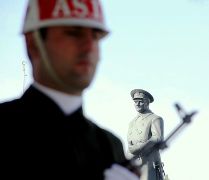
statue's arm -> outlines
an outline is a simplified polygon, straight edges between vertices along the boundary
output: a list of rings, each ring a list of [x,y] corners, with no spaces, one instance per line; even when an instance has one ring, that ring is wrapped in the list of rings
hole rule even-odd
[[[164,137],[164,122],[162,118],[160,117],[157,118],[153,120],[152,119],[151,130],[151,136],[148,140],[148,141],[145,142],[143,146],[148,145],[149,143],[149,147],[150,147],[157,143],[161,141],[163,141]]]
[[[151,129],[151,134],[152,134],[150,139],[148,140],[153,142],[156,143],[162,141],[163,141],[164,137],[164,122],[162,118],[160,117],[156,119],[155,118],[152,122]]]

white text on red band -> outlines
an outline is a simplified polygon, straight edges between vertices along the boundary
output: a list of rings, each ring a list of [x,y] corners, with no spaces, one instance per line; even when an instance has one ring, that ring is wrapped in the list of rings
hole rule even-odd
[[[94,0],[90,1],[92,8],[92,13],[86,3],[81,1],[76,0],[72,0],[72,2],[73,8],[68,5],[68,1],[66,0],[57,0],[56,4],[55,5],[54,10],[52,12],[52,16],[56,18],[59,17],[59,13],[62,12],[64,16],[68,16],[83,17],[91,17],[96,19],[100,19],[100,15],[99,8],[100,10],[99,4],[97,0]]]

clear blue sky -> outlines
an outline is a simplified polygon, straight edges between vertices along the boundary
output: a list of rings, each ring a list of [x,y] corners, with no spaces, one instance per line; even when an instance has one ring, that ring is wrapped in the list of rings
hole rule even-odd
[[[173,106],[175,102],[179,102],[186,111],[190,112],[197,109],[200,112],[194,118],[193,122],[180,133],[170,144],[168,149],[162,153],[162,158],[165,164],[165,169],[171,180],[187,180],[208,179],[207,173],[209,145],[207,137],[207,133],[209,125],[209,113],[208,109],[209,105],[209,9],[209,0],[137,0],[125,1],[113,0],[111,1],[103,0],[103,4],[105,9],[106,20],[111,33],[101,44],[101,61],[94,81],[84,95],[85,104],[84,105],[86,115],[98,124],[111,130],[123,140],[125,150],[127,148],[126,135],[129,122],[133,119],[136,114],[130,95],[130,91],[135,88],[141,88],[149,91],[155,97],[155,102],[149,106],[155,113],[163,117],[165,121],[165,135],[168,135],[171,130],[176,127],[180,120]],[[0,46],[1,54],[0,79],[1,83],[0,94],[0,101],[19,97],[23,92],[23,88],[25,88],[32,82],[30,66],[26,54],[23,38],[21,34],[22,21],[27,0],[19,0],[18,3],[13,0],[9,0],[5,1],[1,0],[0,5],[0,37],[1,41]],[[24,82],[23,66],[22,61],[26,63],[25,68],[26,74]]]

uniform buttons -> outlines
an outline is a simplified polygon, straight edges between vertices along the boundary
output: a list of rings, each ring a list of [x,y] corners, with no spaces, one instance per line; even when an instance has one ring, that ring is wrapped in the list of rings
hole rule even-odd
[[[138,129],[137,128],[137,133],[138,135],[142,133],[142,131]]]

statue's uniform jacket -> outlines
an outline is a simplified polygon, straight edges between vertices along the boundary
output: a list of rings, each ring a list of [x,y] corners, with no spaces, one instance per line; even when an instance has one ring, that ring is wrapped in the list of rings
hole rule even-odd
[[[152,144],[163,140],[164,132],[164,126],[163,119],[159,116],[155,115],[152,111],[148,110],[148,111],[142,114],[140,113],[130,122],[129,126],[127,139],[128,141],[128,151],[133,155],[139,155],[135,153],[137,152],[136,151],[141,149],[142,147],[148,143],[151,145]],[[153,167],[153,163],[156,162],[161,162],[159,151],[155,151],[150,157],[149,155],[148,161],[145,168],[147,172],[146,175],[146,180],[155,180],[155,170]],[[141,157],[142,161],[144,160],[143,154]]]

